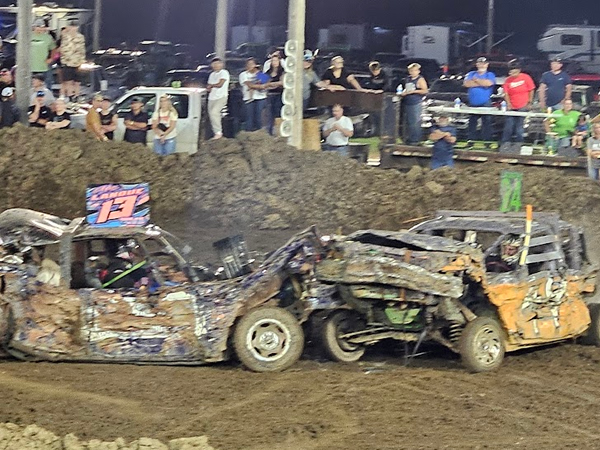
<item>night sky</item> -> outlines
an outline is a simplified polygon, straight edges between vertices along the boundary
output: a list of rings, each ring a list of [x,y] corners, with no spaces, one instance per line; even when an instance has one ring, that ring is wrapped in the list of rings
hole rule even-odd
[[[106,46],[125,40],[132,42],[159,37],[164,40],[193,44],[198,56],[211,51],[214,35],[216,0],[103,0],[104,4],[102,44]],[[334,23],[365,23],[388,28],[399,28],[431,22],[469,21],[485,25],[487,9],[487,0],[307,0],[307,42],[310,46],[316,42],[318,29]],[[534,51],[537,38],[548,23],[581,24],[587,19],[590,24],[600,23],[600,0],[565,1],[561,0],[496,0],[496,30],[517,33],[507,44],[510,49],[525,53]],[[257,0],[257,20],[285,24],[287,20],[287,0]],[[235,6],[231,21],[233,25],[247,23],[248,0],[230,0]],[[93,0],[70,0],[71,5],[84,7],[93,5]],[[161,4],[166,11],[166,20],[159,23]]]

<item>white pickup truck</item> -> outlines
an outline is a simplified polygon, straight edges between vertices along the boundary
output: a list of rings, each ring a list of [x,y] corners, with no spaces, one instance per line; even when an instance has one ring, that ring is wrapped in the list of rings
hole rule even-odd
[[[116,141],[123,140],[125,132],[124,117],[131,109],[131,102],[134,97],[140,97],[144,105],[143,109],[150,117],[158,107],[160,96],[166,94],[170,96],[173,104],[179,115],[177,122],[176,152],[186,152],[191,154],[197,152],[199,143],[202,136],[202,114],[207,94],[206,89],[200,88],[143,87],[136,87],[123,95],[114,102],[113,109],[119,116],[117,128],[114,135]],[[73,123],[73,128],[85,128],[85,114],[76,114],[72,117]],[[153,132],[149,129],[147,136],[147,143],[151,148],[154,137]]]

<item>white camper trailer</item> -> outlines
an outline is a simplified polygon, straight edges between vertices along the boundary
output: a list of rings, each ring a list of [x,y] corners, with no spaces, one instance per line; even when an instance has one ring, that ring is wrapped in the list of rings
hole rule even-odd
[[[546,54],[549,60],[556,57],[566,60],[578,61],[586,71],[600,73],[600,26],[576,25],[549,25],[538,41],[538,50]]]

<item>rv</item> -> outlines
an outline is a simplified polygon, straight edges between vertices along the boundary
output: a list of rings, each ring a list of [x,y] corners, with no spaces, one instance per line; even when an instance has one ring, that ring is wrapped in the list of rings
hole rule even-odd
[[[549,60],[557,57],[567,60],[575,61],[579,62],[584,69],[589,72],[600,73],[600,26],[576,25],[549,25],[538,41],[538,50],[546,54]]]

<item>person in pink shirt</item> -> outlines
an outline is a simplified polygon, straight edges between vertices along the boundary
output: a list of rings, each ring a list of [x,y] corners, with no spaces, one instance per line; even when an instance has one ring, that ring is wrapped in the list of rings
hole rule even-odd
[[[532,105],[535,89],[535,85],[532,79],[528,74],[521,72],[521,67],[519,61],[515,59],[509,62],[509,74],[504,84],[504,93],[508,111],[528,111]],[[524,127],[523,129],[524,117],[506,115],[505,122],[500,144],[509,142],[524,142]]]

